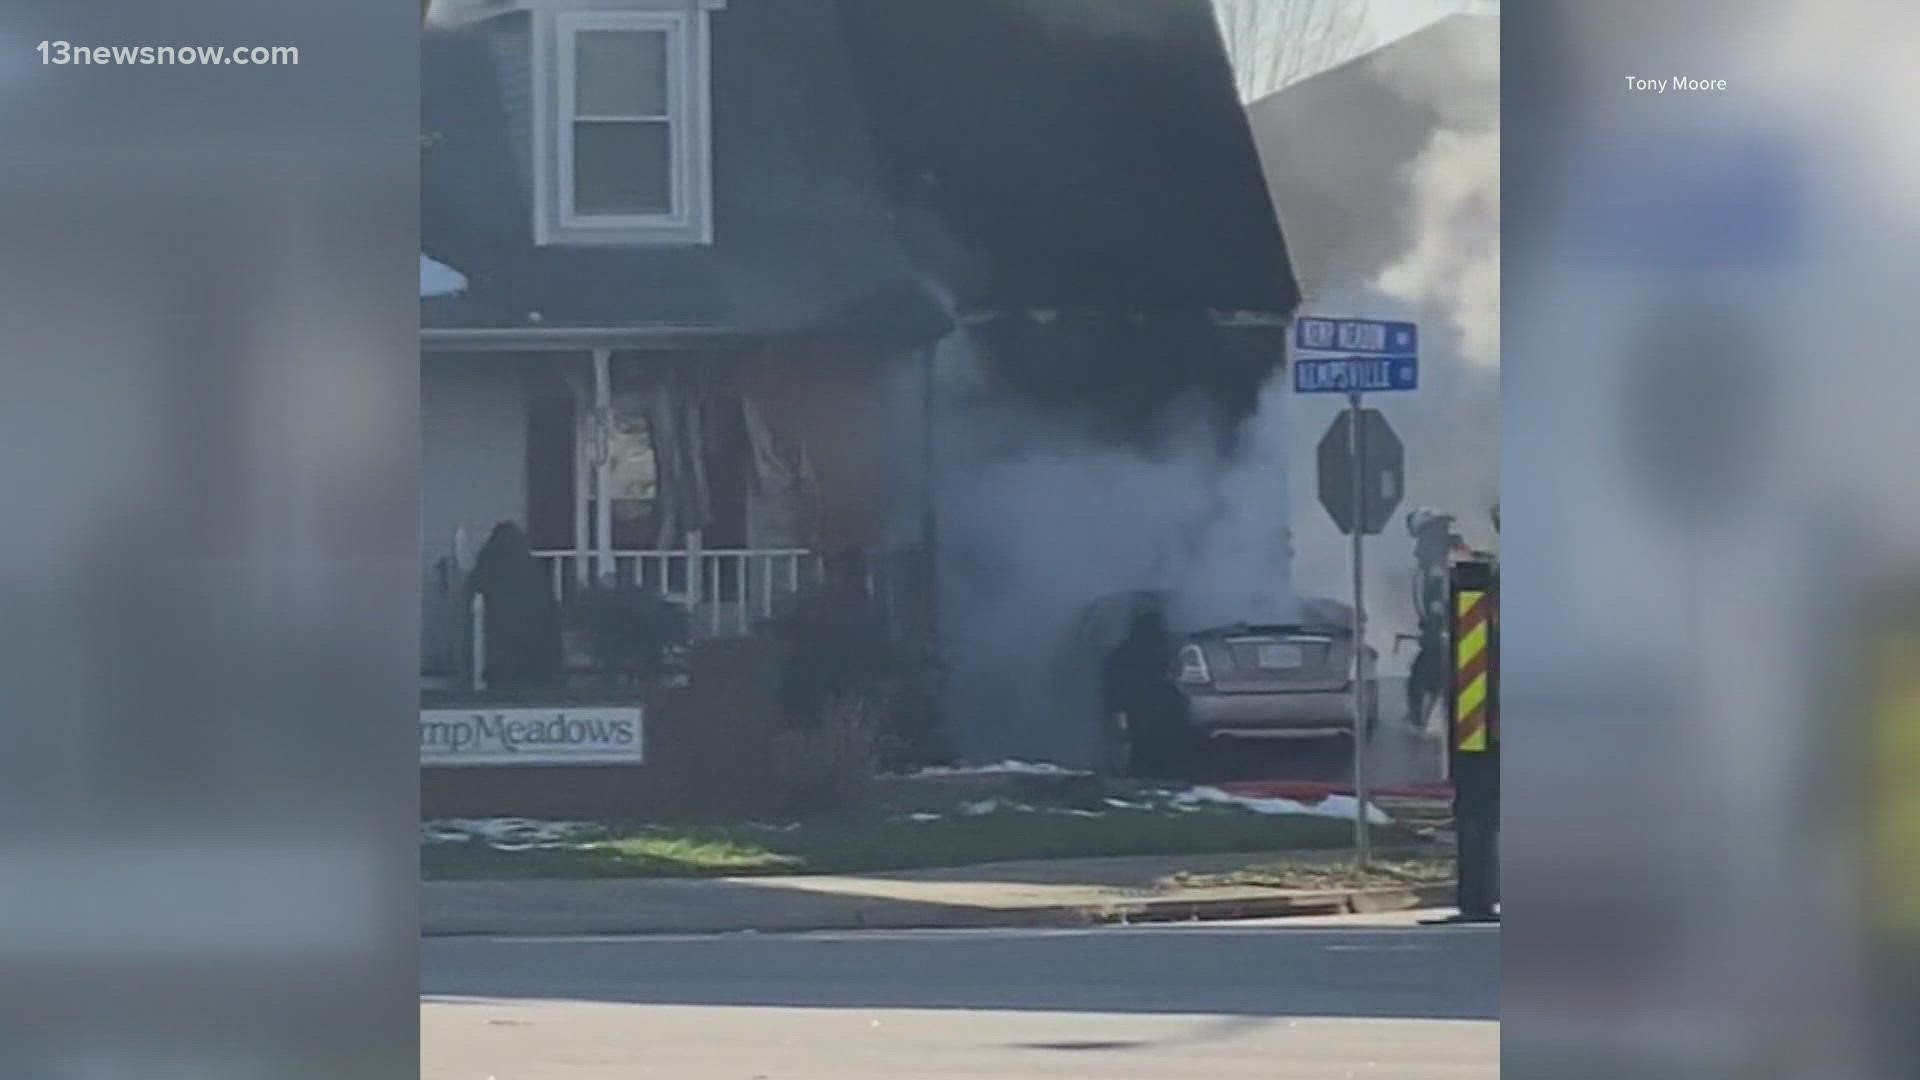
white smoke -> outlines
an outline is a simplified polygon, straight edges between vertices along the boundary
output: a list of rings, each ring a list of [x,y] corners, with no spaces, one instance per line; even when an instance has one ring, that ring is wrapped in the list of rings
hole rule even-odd
[[[1315,497],[1315,445],[1340,401],[1295,399],[1284,376],[1270,382],[1230,461],[1196,410],[1171,409],[1162,454],[1151,456],[1103,443],[1073,423],[994,398],[962,333],[943,347],[937,458],[942,636],[951,684],[950,721],[963,756],[1034,757],[1074,764],[1091,764],[1095,711],[1086,670],[1093,657],[1067,647],[1084,628],[1089,603],[1136,589],[1170,593],[1176,621],[1189,626],[1292,617],[1299,596],[1346,598],[1351,587],[1348,542],[1335,531]],[[1489,510],[1497,499],[1499,314],[1498,120],[1496,27],[1490,35],[1466,34],[1399,70],[1382,63],[1378,74],[1441,120],[1404,167],[1398,206],[1366,207],[1359,218],[1391,232],[1392,243],[1357,244],[1354,249],[1391,252],[1363,266],[1343,252],[1324,253],[1314,264],[1348,266],[1341,281],[1314,283],[1302,309],[1318,313],[1412,319],[1421,325],[1422,386],[1417,394],[1375,396],[1407,446],[1408,488],[1403,510],[1426,504],[1456,515],[1468,541],[1491,544]],[[1373,646],[1390,656],[1395,631],[1412,629],[1412,540],[1396,525],[1369,547],[1368,604]]]
[[[1415,238],[1404,256],[1380,274],[1375,286],[1383,295],[1413,310],[1435,316],[1443,329],[1458,338],[1458,346],[1445,360],[1483,370],[1496,370],[1500,362],[1499,130],[1442,129],[1435,132],[1426,151],[1410,170],[1409,182],[1413,199]]]
[[[1418,154],[1400,169],[1399,206],[1362,208],[1361,218],[1393,232],[1391,244],[1350,243],[1339,253],[1306,253],[1318,265],[1341,267],[1338,279],[1312,283],[1302,310],[1319,314],[1404,319],[1420,324],[1420,389],[1414,394],[1375,394],[1367,403],[1385,414],[1406,446],[1407,486],[1401,513],[1423,506],[1458,516],[1458,529],[1469,543],[1488,548],[1496,543],[1489,510],[1498,502],[1500,323],[1500,252],[1497,22],[1468,20],[1434,28],[1413,47],[1388,49],[1371,62],[1370,73],[1410,105],[1438,117]],[[1412,541],[1397,523],[1369,545],[1367,584],[1371,644],[1390,655],[1396,633],[1412,630],[1414,620]],[[1303,593],[1346,596],[1351,575],[1350,542],[1334,530],[1311,485],[1302,483],[1295,496],[1297,547],[1293,579]],[[1294,475],[1310,477],[1316,442],[1342,402],[1295,399]],[[1394,253],[1376,265],[1355,264],[1350,252],[1370,249]]]
[[[1074,765],[1094,764],[1095,724],[1088,609],[1104,598],[1141,590],[1166,594],[1175,621],[1187,625],[1285,619],[1297,611],[1287,578],[1288,545],[1285,446],[1276,424],[1249,431],[1240,456],[1230,466],[1200,410],[1172,407],[1164,429],[1167,451],[1156,456],[1098,441],[1071,420],[1041,414],[990,395],[964,334],[943,345],[938,462],[942,643],[950,674],[952,731],[963,755],[1026,755]]]

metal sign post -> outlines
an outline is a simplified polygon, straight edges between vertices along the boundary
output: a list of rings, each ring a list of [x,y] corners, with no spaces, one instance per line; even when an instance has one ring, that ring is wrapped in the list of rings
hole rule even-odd
[[[1353,628],[1353,774],[1356,805],[1355,846],[1357,866],[1364,871],[1371,863],[1366,749],[1376,690],[1367,663],[1367,625],[1364,588],[1364,537],[1381,530],[1401,499],[1404,469],[1403,448],[1382,415],[1362,407],[1364,391],[1410,391],[1418,388],[1417,329],[1410,323],[1304,317],[1295,321],[1295,351],[1324,351],[1354,354],[1340,357],[1295,357],[1293,374],[1296,393],[1346,393],[1349,407],[1321,441],[1319,449],[1320,498],[1338,527],[1351,537]]]
[[[1365,659],[1366,629],[1363,568],[1365,527],[1356,527],[1351,532],[1352,589],[1354,646],[1353,711],[1353,771],[1356,804],[1355,833],[1356,862],[1362,871],[1368,867],[1370,856],[1365,744],[1367,740],[1367,684]],[[1362,395],[1356,392],[1349,395],[1349,433],[1354,503],[1355,508],[1365,507],[1366,443],[1361,420]]]

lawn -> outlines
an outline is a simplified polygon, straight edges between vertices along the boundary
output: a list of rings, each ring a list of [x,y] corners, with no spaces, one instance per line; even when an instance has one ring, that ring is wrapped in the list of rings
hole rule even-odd
[[[1350,845],[1354,830],[1350,819],[1260,812],[1239,804],[1198,799],[1187,793],[1084,777],[1016,777],[987,783],[917,780],[883,782],[863,810],[793,822],[640,822],[580,823],[506,841],[466,838],[478,824],[436,823],[421,847],[422,875],[428,879],[694,877],[873,872],[1021,860],[1104,856],[1334,850]],[[1376,843],[1386,847],[1411,844],[1412,836],[1393,826],[1375,826]]]

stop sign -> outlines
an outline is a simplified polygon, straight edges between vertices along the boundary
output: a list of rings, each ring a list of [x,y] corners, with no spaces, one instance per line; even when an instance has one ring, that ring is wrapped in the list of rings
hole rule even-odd
[[[1404,486],[1404,446],[1384,416],[1375,409],[1358,410],[1361,472],[1359,489],[1356,493],[1351,435],[1355,410],[1345,410],[1338,414],[1317,446],[1318,498],[1342,534],[1352,535],[1357,521],[1365,535],[1380,534],[1401,502]],[[1358,493],[1361,505],[1354,505]]]

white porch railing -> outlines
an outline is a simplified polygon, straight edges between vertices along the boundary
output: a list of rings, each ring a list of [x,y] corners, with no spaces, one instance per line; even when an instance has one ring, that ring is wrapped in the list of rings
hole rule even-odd
[[[612,581],[647,588],[686,607],[693,617],[692,630],[698,635],[717,637],[748,635],[755,622],[775,616],[785,601],[822,580],[824,565],[820,555],[805,549],[698,549],[690,550],[616,550],[611,553]],[[556,599],[565,604],[583,584],[596,579],[601,554],[593,551],[550,550],[533,553],[546,565]]]

